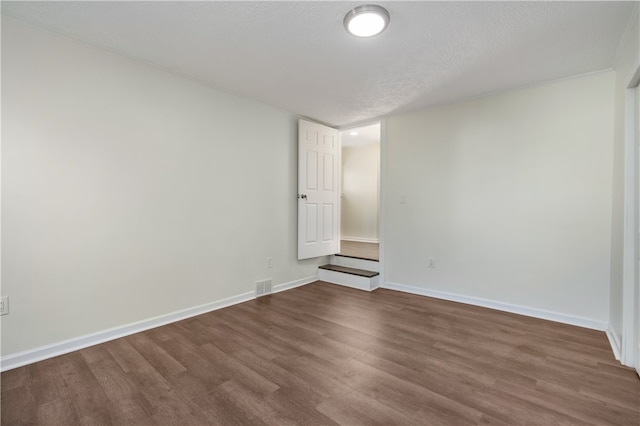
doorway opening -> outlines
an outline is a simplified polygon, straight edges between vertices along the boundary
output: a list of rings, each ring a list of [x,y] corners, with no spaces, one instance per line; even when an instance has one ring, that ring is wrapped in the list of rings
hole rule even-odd
[[[341,149],[340,237],[340,256],[379,261],[380,245],[380,146],[381,139],[380,131],[380,122],[340,131]]]

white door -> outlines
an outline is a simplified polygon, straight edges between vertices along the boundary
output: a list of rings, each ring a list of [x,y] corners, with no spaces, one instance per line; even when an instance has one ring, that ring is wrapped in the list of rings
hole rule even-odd
[[[339,193],[338,182],[339,138],[338,131],[329,127],[303,120],[298,120],[298,157],[299,161],[298,172],[298,259],[304,259],[334,254],[339,251]]]

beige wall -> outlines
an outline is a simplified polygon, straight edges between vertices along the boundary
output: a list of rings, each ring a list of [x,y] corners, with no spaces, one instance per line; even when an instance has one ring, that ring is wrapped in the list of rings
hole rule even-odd
[[[369,144],[364,146],[342,147],[342,187],[341,210],[341,238],[368,241],[378,241],[379,217],[379,178],[380,144]]]
[[[614,72],[603,72],[389,118],[386,127],[385,211],[384,240],[386,282],[554,313],[606,326],[609,316],[609,299],[613,139]],[[428,269],[428,257],[437,257],[437,269]]]
[[[615,67],[616,74],[615,87],[615,129],[613,169],[612,220],[611,257],[610,320],[609,329],[619,344],[621,342],[623,301],[622,291],[623,273],[623,240],[624,208],[624,188],[625,160],[624,156],[625,144],[625,97],[628,85],[640,64],[640,27],[637,8],[629,29],[626,38],[621,46]]]
[[[296,262],[296,117],[259,103],[221,93],[111,53],[2,17],[2,294],[10,297],[10,314],[2,317],[2,355],[7,355],[254,291],[254,281],[269,278],[276,285],[315,275],[322,259]],[[266,257],[273,257],[273,269],[266,269]]]
[[[253,281],[272,277],[274,285],[312,276],[324,260],[296,262],[296,126],[293,115],[264,105],[216,91],[126,59],[2,17],[2,295],[11,296],[11,314],[1,318],[3,356],[253,291]],[[389,118],[386,123],[385,242],[385,281],[501,302],[612,324],[619,332],[622,156],[621,86],[632,63],[638,64],[638,43],[632,37],[623,51],[616,71],[576,78]],[[427,269],[427,257],[437,257],[437,269]],[[266,269],[267,256],[273,257],[274,269]]]

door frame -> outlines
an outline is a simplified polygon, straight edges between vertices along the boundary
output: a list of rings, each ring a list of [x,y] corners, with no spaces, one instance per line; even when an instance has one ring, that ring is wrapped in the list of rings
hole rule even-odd
[[[636,193],[635,191],[636,203],[636,250],[640,251],[640,161],[640,81],[638,81],[635,90],[636,105],[635,114],[636,150],[635,154],[636,178]],[[640,377],[640,256],[636,251],[636,264],[635,287],[635,333],[636,338],[634,347],[635,351],[635,368]],[[637,71],[638,80],[640,80],[640,66]]]
[[[385,195],[386,173],[386,151],[387,143],[386,132],[387,124],[385,119],[380,119],[380,147],[379,196],[379,237],[380,241],[379,246],[379,281],[380,287],[384,287],[386,283],[385,278],[385,259],[384,244],[385,236],[386,210]]]
[[[639,174],[640,170],[640,158],[638,144],[640,137],[637,133],[640,110],[638,99],[640,95],[640,67],[638,67],[629,82],[625,91],[625,115],[624,182],[624,214],[623,237],[623,271],[622,306],[622,336],[620,362],[625,365],[636,368],[640,372],[640,326],[637,322],[640,316],[639,249],[638,250],[640,223],[640,198],[637,193],[640,188]]]
[[[380,142],[378,188],[378,215],[379,261],[379,278],[380,288],[384,283],[384,242],[385,232],[384,228],[385,218],[385,195],[384,187],[386,180],[386,120],[381,118],[370,121],[367,121],[353,125],[339,128],[340,135],[345,131],[361,127],[365,127],[369,125],[380,124],[380,135],[379,133]],[[339,161],[340,167],[340,190],[342,193],[342,140],[341,140]],[[341,217],[341,204],[342,200],[339,196],[340,219]],[[341,237],[341,228],[339,228],[339,237]]]

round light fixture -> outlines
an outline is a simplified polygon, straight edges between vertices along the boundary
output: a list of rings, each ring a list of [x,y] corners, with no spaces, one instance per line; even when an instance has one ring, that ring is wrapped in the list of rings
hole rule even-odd
[[[352,136],[357,136],[358,134],[358,132],[356,131],[351,131],[350,134]]]
[[[372,37],[384,31],[390,20],[390,15],[386,9],[377,5],[362,5],[354,8],[345,15],[343,23],[346,30],[351,34],[358,37]]]

